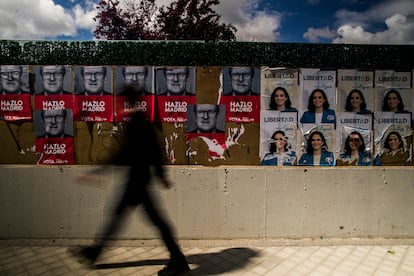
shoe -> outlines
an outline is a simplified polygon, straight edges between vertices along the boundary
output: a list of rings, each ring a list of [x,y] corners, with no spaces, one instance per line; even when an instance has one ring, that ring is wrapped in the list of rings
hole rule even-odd
[[[190,269],[186,260],[185,259],[181,259],[179,260],[170,260],[170,262],[161,270],[158,273],[159,276],[170,276],[179,275],[186,272],[190,271]]]
[[[102,249],[99,247],[94,246],[91,246],[87,247],[83,247],[76,249],[72,251],[73,255],[78,258],[80,263],[83,263],[89,266],[93,267],[93,265],[97,259],[100,254]]]

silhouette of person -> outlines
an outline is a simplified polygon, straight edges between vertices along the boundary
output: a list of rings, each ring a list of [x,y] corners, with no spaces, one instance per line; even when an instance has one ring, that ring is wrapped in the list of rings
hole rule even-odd
[[[111,159],[111,164],[129,166],[128,180],[125,184],[123,195],[114,211],[112,217],[104,230],[102,238],[98,239],[92,246],[86,247],[77,252],[77,256],[81,257],[92,263],[96,261],[106,243],[108,238],[114,234],[119,230],[120,224],[126,213],[127,209],[135,208],[142,204],[151,222],[157,227],[167,248],[170,253],[170,261],[163,269],[159,271],[158,275],[177,275],[175,274],[189,271],[189,267],[185,258],[173,236],[170,226],[157,208],[153,199],[150,193],[149,186],[151,175],[151,166],[155,167],[155,174],[159,177],[165,188],[171,188],[171,183],[165,175],[164,169],[162,163],[162,154],[157,139],[154,127],[148,119],[140,112],[134,112],[126,128],[126,134],[125,139],[121,148],[115,156]],[[135,99],[134,88],[130,87],[125,87],[125,93],[130,100]],[[79,180],[87,180],[92,176],[82,175]]]

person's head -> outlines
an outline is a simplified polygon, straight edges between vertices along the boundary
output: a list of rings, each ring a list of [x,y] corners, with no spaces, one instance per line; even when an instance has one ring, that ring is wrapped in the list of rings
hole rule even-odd
[[[404,150],[404,144],[401,135],[396,131],[391,131],[386,137],[385,141],[384,142],[384,148],[390,151]]]
[[[286,89],[282,87],[278,87],[273,90],[273,91],[270,97],[270,101],[269,108],[272,110],[283,110],[286,108],[290,108],[292,103],[291,102],[289,95]]]
[[[104,66],[85,66],[81,68],[81,73],[84,87],[88,94],[95,95],[97,95],[103,92],[104,87],[104,83],[106,75],[106,67]]]
[[[327,148],[326,139],[322,133],[318,131],[315,131],[311,133],[307,141],[307,145],[306,152],[312,155],[315,151],[322,150],[320,151],[327,150]]]
[[[314,89],[308,99],[308,110],[312,112],[316,112],[314,111],[318,108],[323,108],[323,110],[325,110],[329,108],[329,103],[327,97],[325,93],[322,89]]]
[[[167,87],[167,91],[172,95],[182,95],[186,90],[187,80],[189,76],[189,68],[184,67],[182,68],[166,68],[164,71],[166,87]]]
[[[194,106],[194,108],[196,125],[199,132],[214,132],[216,129],[217,118],[219,111],[219,106],[214,104],[198,104]]]
[[[231,84],[233,91],[234,91],[238,94],[248,94],[251,90],[252,82],[254,75],[254,68],[250,67],[229,67],[229,72],[231,80]]]
[[[278,130],[274,132],[271,137],[272,138],[272,142],[270,145],[269,151],[272,153],[279,152],[287,152],[288,150],[288,145],[287,141],[288,139],[285,134],[284,131],[280,130]]]
[[[1,86],[5,94],[16,94],[20,93],[21,87],[21,82],[22,70],[23,72],[22,66],[18,65],[2,65],[0,68]]]
[[[148,67],[144,66],[127,66],[122,68],[123,75],[125,80],[125,85],[130,86],[137,92],[135,93],[140,93],[145,91],[146,84],[148,72]]]
[[[55,66],[46,66],[40,67],[40,73],[44,90],[47,94],[57,94],[62,92],[63,90],[63,84],[65,72],[65,67],[62,65],[57,65]]]
[[[64,130],[66,117],[66,110],[62,109],[58,109],[56,110],[43,110],[41,111],[41,115],[43,120],[45,133],[47,137],[60,137],[64,134]]]
[[[351,90],[346,99],[345,111],[351,112],[355,111],[359,111],[366,110],[366,102],[363,94],[360,90],[356,89],[352,89],[354,90]]]
[[[344,150],[345,154],[351,155],[349,154],[353,153],[351,152],[356,150],[359,152],[365,152],[366,147],[365,144],[364,140],[362,136],[359,132],[355,131],[354,131],[350,133],[350,135],[346,138],[345,143]]]
[[[383,104],[382,111],[389,111],[393,112],[402,111],[404,110],[404,105],[403,100],[399,92],[394,89],[388,91],[385,96],[383,100]]]

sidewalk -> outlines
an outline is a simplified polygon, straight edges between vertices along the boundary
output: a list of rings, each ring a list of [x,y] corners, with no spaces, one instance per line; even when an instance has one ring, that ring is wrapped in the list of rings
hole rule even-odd
[[[414,239],[399,239],[395,240],[381,239],[347,239],[291,240],[277,239],[275,240],[184,240],[180,243],[190,265],[191,271],[185,275],[329,275],[414,275]],[[135,240],[115,241],[107,248],[94,269],[90,269],[81,264],[69,253],[69,249],[81,245],[89,245],[91,240],[0,240],[0,275],[125,275],[155,275],[168,262],[168,254],[159,240]]]

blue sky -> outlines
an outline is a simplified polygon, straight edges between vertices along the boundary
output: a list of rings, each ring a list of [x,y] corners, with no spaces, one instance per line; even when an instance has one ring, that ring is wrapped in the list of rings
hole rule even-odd
[[[238,41],[313,43],[397,44],[414,44],[414,0],[268,0],[221,0],[220,4],[214,8],[222,17],[222,22],[231,23],[239,30],[236,34]],[[99,0],[0,0],[0,39],[17,39],[22,40],[47,39],[92,40],[96,23],[93,19],[97,12],[96,7]],[[156,0],[157,5],[169,5],[173,0]]]

